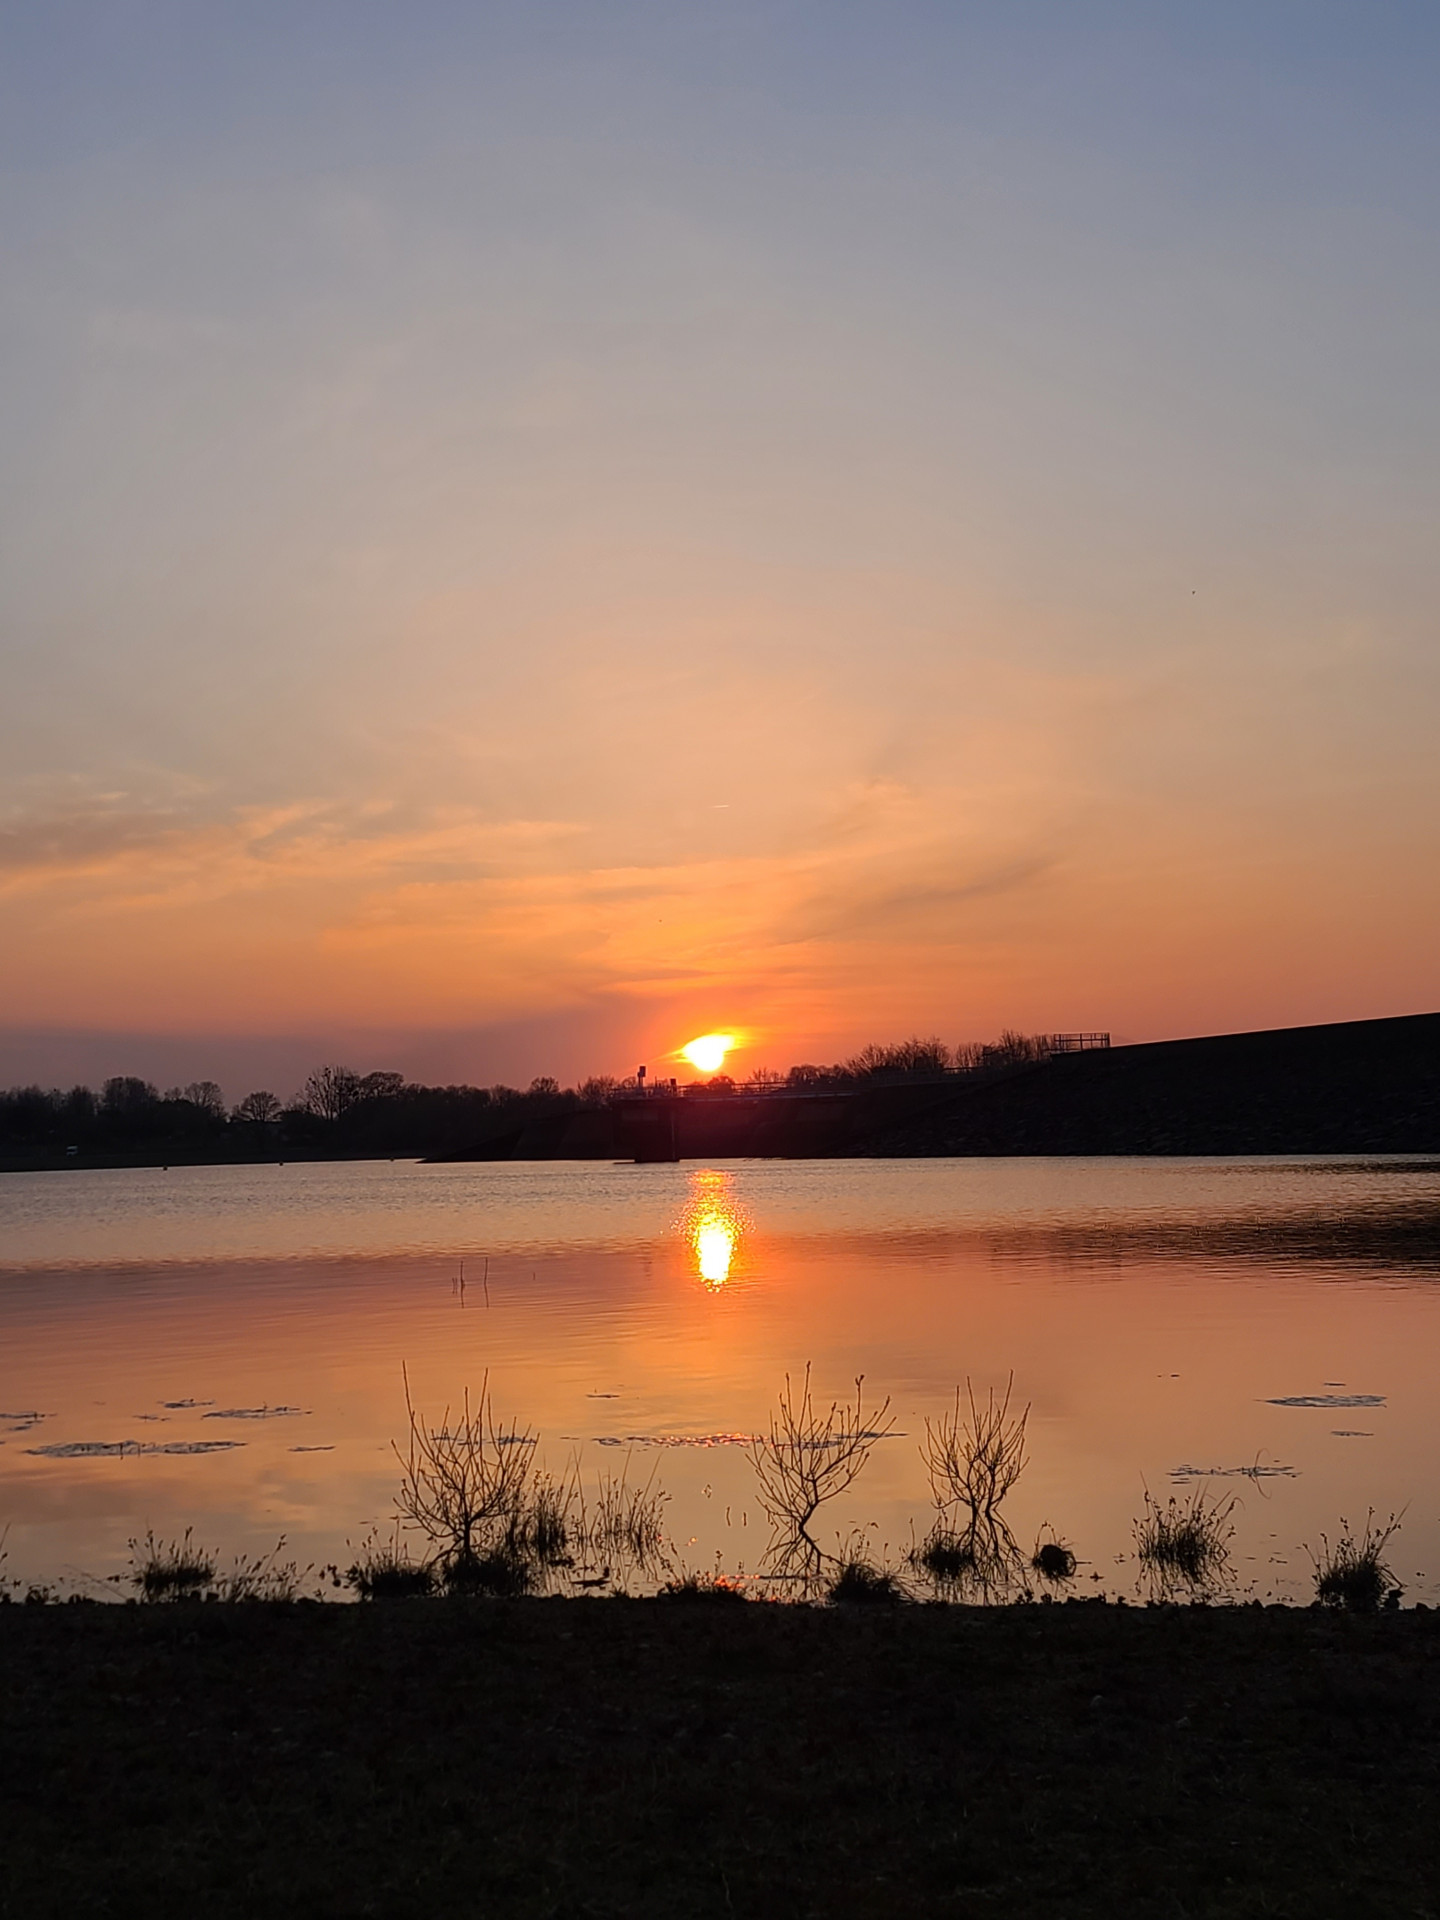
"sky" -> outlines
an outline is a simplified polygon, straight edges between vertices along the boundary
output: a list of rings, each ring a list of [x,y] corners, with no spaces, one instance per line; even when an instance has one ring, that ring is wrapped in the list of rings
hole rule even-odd
[[[740,1033],[739,1068],[839,1058],[868,1040],[1103,1028],[1120,1041],[1431,1010],[1440,1005],[1439,547],[1440,15],[1431,5],[1292,0],[650,3],[59,0],[0,16],[0,1080],[89,1081],[117,1071],[291,1092],[317,1059],[478,1082],[661,1068],[695,1032]]]

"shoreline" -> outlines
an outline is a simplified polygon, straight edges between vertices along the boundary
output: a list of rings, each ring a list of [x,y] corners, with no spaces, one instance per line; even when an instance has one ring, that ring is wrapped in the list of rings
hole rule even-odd
[[[510,1915],[1031,1915],[1434,1913],[1434,1809],[1440,1764],[1440,1612],[1412,1609],[1361,1617],[1295,1607],[1125,1607],[1092,1600],[1001,1607],[814,1608],[623,1599],[449,1600],[330,1606],[307,1602],[0,1608],[0,1811],[8,1836],[0,1915],[44,1916],[202,1903],[208,1915],[492,1912]]]

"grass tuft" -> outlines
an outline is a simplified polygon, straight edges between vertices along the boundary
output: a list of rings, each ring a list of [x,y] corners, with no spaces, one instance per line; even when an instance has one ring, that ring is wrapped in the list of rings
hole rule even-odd
[[[937,1524],[913,1556],[916,1564],[940,1586],[957,1586],[974,1574],[976,1567],[975,1541],[967,1534],[954,1533]]]
[[[1208,1499],[1203,1485],[1186,1501],[1172,1495],[1163,1507],[1146,1492],[1144,1515],[1133,1524],[1138,1554],[1143,1565],[1166,1591],[1178,1581],[1193,1590],[1210,1590],[1221,1584],[1229,1573],[1234,1500]]]
[[[212,1591],[215,1598],[226,1603],[289,1603],[301,1598],[306,1578],[314,1570],[308,1567],[301,1569],[295,1561],[281,1561],[279,1557],[285,1546],[285,1537],[281,1536],[270,1553],[259,1557],[237,1556],[229,1572],[218,1576]]]
[[[514,1514],[508,1529],[508,1544],[531,1555],[544,1566],[564,1564],[572,1533],[571,1509],[575,1496],[575,1482],[570,1478],[557,1482],[547,1474],[535,1474],[523,1501]]]
[[[748,1595],[743,1587],[719,1574],[703,1574],[697,1571],[688,1571],[662,1584],[655,1596],[660,1599],[690,1604],[748,1604]]]
[[[1402,1590],[1384,1557],[1386,1545],[1401,1525],[1398,1517],[1392,1514],[1384,1527],[1375,1528],[1373,1509],[1368,1512],[1364,1530],[1358,1539],[1352,1535],[1348,1521],[1341,1520],[1341,1534],[1333,1547],[1322,1534],[1320,1553],[1310,1552],[1315,1569],[1316,1598],[1322,1605],[1353,1613],[1373,1613],[1383,1605],[1398,1606]]]
[[[286,1542],[282,1536],[269,1554],[257,1557],[237,1556],[228,1572],[220,1572],[216,1553],[195,1544],[192,1529],[188,1527],[179,1541],[160,1540],[151,1529],[142,1540],[130,1540],[131,1568],[127,1579],[146,1603],[172,1603],[202,1600],[229,1603],[257,1601],[285,1603],[300,1598],[310,1567],[302,1570],[295,1562],[279,1560]]]
[[[607,1473],[601,1476],[593,1512],[586,1512],[581,1525],[585,1546],[593,1553],[612,1553],[643,1572],[656,1569],[665,1562],[663,1520],[668,1493],[655,1486],[655,1467],[643,1485],[633,1487],[628,1480],[630,1461],[628,1455],[619,1476]]]
[[[523,1596],[533,1591],[539,1580],[539,1572],[533,1559],[504,1546],[446,1560],[443,1570],[445,1589],[449,1594],[503,1598]]]
[[[153,1530],[148,1531],[143,1541],[130,1540],[131,1569],[128,1579],[146,1603],[161,1603],[197,1600],[216,1589],[217,1557],[212,1551],[197,1546],[193,1539],[193,1528],[187,1528],[181,1540],[168,1542],[158,1539]]]
[[[343,1575],[344,1583],[365,1600],[382,1600],[427,1597],[436,1593],[440,1581],[434,1561],[416,1561],[400,1544],[398,1526],[390,1542],[382,1542],[375,1531],[366,1536],[353,1563]]]
[[[873,1566],[861,1559],[852,1557],[843,1561],[836,1576],[826,1589],[826,1600],[835,1605],[892,1606],[899,1604],[905,1595],[894,1573]]]
[[[1074,1577],[1077,1567],[1077,1558],[1072,1548],[1052,1532],[1049,1538],[1039,1538],[1030,1562],[1033,1570],[1050,1583],[1062,1583]]]

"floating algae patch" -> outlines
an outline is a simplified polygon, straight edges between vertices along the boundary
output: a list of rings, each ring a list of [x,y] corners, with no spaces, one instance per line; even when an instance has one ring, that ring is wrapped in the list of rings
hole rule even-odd
[[[243,1446],[243,1442],[230,1440],[153,1443],[125,1440],[116,1442],[81,1442],[61,1443],[25,1450],[31,1456],[62,1459],[97,1457],[121,1457],[167,1455],[203,1455],[230,1450]]]
[[[724,1447],[750,1447],[755,1436],[747,1432],[721,1432],[700,1435],[666,1434],[631,1434],[623,1436],[595,1436],[595,1444],[612,1447],[709,1448]],[[867,1430],[857,1434],[855,1438],[865,1441],[905,1437],[903,1433]]]
[[[233,1419],[254,1420],[307,1415],[310,1410],[288,1405],[268,1406],[257,1408],[239,1408],[219,1410],[206,1413],[201,1417],[207,1419]]]
[[[335,1450],[333,1443],[327,1444],[297,1445],[288,1449],[293,1453],[311,1453]]]
[[[1267,1399],[1266,1404],[1285,1407],[1304,1408],[1369,1408],[1386,1406],[1386,1396],[1370,1394],[1346,1394],[1324,1393],[1320,1394],[1282,1397]]]
[[[212,1407],[215,1402],[208,1400],[198,1400],[190,1398],[159,1402],[164,1409],[171,1411],[191,1410]]]
[[[1256,1463],[1223,1468],[1216,1466],[1203,1468],[1185,1463],[1170,1470],[1170,1478],[1177,1482],[1188,1482],[1206,1478],[1243,1477],[1258,1481],[1271,1478],[1296,1478],[1299,1470],[1291,1466],[1280,1464],[1264,1464]]]

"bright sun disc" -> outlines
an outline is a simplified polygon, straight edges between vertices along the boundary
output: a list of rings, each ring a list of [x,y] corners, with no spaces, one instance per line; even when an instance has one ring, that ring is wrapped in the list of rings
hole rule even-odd
[[[729,1034],[712,1033],[697,1038],[686,1044],[680,1051],[683,1057],[702,1073],[715,1073],[720,1069],[727,1054],[734,1044],[734,1037]]]

